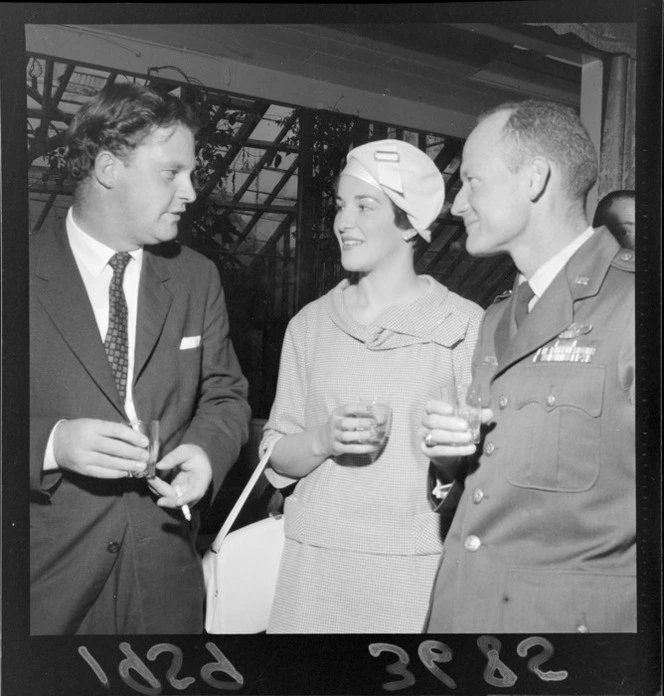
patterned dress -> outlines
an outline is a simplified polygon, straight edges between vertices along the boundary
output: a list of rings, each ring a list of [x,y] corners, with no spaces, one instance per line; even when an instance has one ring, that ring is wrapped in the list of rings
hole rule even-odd
[[[298,482],[285,504],[286,543],[268,633],[409,633],[423,630],[443,542],[440,520],[429,495],[427,457],[421,452],[419,430],[426,400],[439,397],[440,386],[453,380],[468,379],[482,311],[479,306],[457,295],[426,275],[429,289],[413,303],[389,307],[370,326],[357,323],[345,309],[343,291],[349,285],[346,279],[326,295],[303,308],[290,322],[284,340],[277,393],[261,446],[262,453],[274,439],[322,425],[335,407],[364,399],[377,398],[391,402],[393,416],[388,442],[373,462],[367,455],[346,455],[328,459]],[[285,486],[296,480],[281,475],[269,467],[266,474],[275,486]]]

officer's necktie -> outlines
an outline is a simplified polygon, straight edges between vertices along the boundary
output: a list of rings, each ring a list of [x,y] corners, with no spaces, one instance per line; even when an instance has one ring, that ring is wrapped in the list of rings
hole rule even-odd
[[[118,252],[110,259],[109,264],[113,270],[113,276],[109,288],[109,320],[107,333],[104,343],[107,355],[119,394],[123,403],[125,399],[128,367],[128,313],[126,301],[123,289],[123,278],[125,269],[131,257],[128,252]]]
[[[528,304],[535,294],[528,282],[527,281],[520,284],[517,291],[515,313],[515,321],[518,328],[525,317],[528,313]]]

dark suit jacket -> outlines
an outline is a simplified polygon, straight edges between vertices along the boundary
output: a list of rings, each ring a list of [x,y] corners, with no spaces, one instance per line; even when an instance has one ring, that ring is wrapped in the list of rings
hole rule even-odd
[[[102,586],[117,559],[119,547],[134,558],[146,633],[199,632],[202,622],[203,580],[192,532],[180,512],[159,508],[143,479],[101,480],[61,471],[41,473],[48,436],[58,419],[95,418],[113,421],[127,420],[124,407],[117,392],[91,306],[63,227],[55,234],[35,234],[30,243],[30,399],[31,421],[30,481],[31,499],[31,632],[46,634],[74,632]],[[161,456],[183,442],[201,445],[212,462],[214,496],[247,438],[250,412],[246,399],[247,385],[228,337],[228,320],[219,275],[213,263],[196,253],[175,243],[145,248],[139,288],[133,395],[138,415],[161,420]],[[200,346],[181,350],[182,337],[201,336]]]
[[[465,488],[445,544],[444,555],[434,591],[429,631],[447,633],[619,632],[636,630],[636,560],[634,350],[634,261],[632,251],[622,250],[607,231],[599,229],[569,260],[516,332],[513,300],[502,299],[487,310],[474,357],[474,377],[490,394],[494,418],[485,435],[481,456],[465,480]]]

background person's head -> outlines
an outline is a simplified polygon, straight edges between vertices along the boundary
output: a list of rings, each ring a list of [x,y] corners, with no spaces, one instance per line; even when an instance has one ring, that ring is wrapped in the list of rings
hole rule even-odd
[[[598,203],[593,220],[593,227],[606,226],[623,247],[634,250],[635,246],[635,190],[617,190],[607,194]]]

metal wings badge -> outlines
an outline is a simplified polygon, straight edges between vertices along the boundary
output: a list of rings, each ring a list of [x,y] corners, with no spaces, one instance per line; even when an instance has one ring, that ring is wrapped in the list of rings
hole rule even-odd
[[[591,331],[593,327],[592,324],[581,324],[574,322],[562,332],[560,333],[558,337],[564,339],[576,338],[576,337],[587,334]]]

